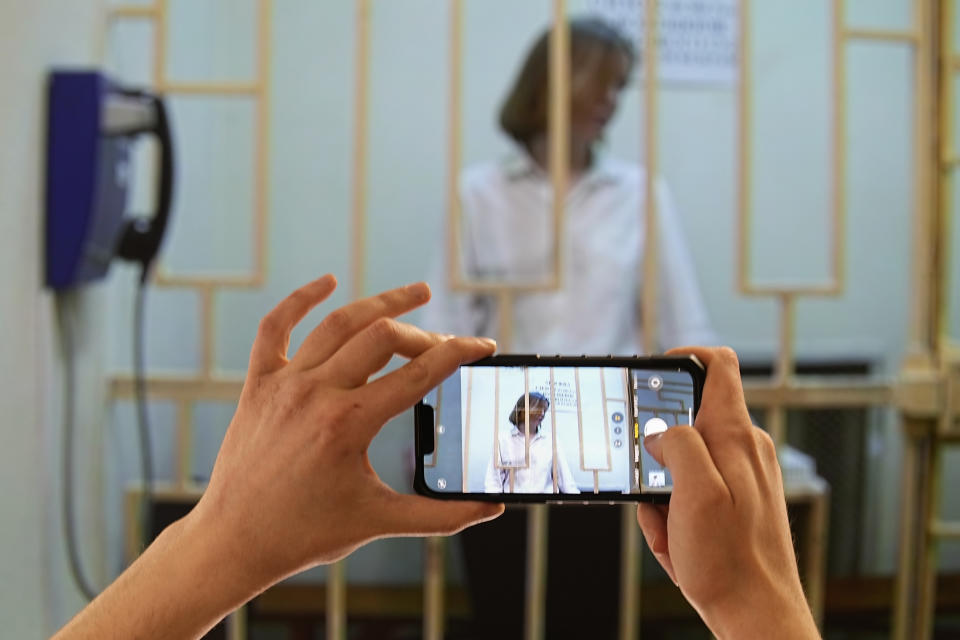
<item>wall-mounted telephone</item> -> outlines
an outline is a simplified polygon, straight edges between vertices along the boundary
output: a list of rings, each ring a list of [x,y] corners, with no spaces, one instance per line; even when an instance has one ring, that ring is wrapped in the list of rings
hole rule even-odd
[[[144,279],[159,250],[169,219],[173,196],[174,168],[173,141],[164,101],[159,95],[121,88],[98,71],[53,71],[49,78],[46,207],[46,283],[55,290],[70,289],[105,276],[114,256],[140,263]],[[129,184],[132,141],[142,135],[154,135],[159,142],[160,152],[157,175],[156,208],[151,218],[130,218],[126,211]]]
[[[170,218],[174,185],[174,153],[171,129],[163,99],[156,94],[122,88],[97,71],[53,71],[50,75],[48,108],[46,207],[46,284],[57,293],[57,306],[64,360],[63,511],[62,521],[70,569],[78,588],[90,600],[98,591],[83,571],[75,532],[73,494],[73,444],[75,433],[76,384],[75,353],[70,307],[71,291],[105,276],[114,257],[140,263],[141,270],[134,307],[134,369],[144,500],[142,530],[150,531],[149,506],[151,502],[153,478],[144,357],[144,300],[149,271],[157,256]],[[127,203],[131,174],[131,148],[135,139],[143,135],[155,136],[159,144],[155,210],[150,218],[127,216]]]

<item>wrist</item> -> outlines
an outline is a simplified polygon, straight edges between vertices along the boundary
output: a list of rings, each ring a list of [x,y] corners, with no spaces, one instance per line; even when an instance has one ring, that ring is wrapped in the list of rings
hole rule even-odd
[[[225,616],[268,586],[268,582],[247,569],[238,554],[239,548],[222,534],[214,523],[208,523],[191,514],[166,528],[158,537],[124,573],[58,633],[57,638],[139,637],[165,639],[200,637]]]
[[[195,509],[163,532],[171,537],[170,544],[176,547],[182,555],[183,574],[195,576],[197,592],[205,594],[204,606],[209,609],[221,611],[223,616],[241,606],[264,590],[279,579],[269,575],[254,563],[254,549],[243,549],[235,531],[231,531],[215,518],[204,517],[201,511]]]
[[[821,638],[812,614],[799,584],[795,587],[780,584],[746,594],[732,594],[700,613],[718,640],[737,639],[768,638],[774,636],[783,640],[817,640]]]

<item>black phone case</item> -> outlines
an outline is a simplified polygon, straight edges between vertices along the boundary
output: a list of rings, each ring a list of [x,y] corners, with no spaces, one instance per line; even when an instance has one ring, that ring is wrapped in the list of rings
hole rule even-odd
[[[421,399],[414,408],[414,426],[416,470],[414,478],[414,488],[417,493],[432,498],[443,500],[464,500],[500,503],[551,504],[602,504],[646,502],[655,503],[669,503],[670,493],[629,494],[610,492],[570,494],[554,493],[544,494],[439,492],[432,489],[426,483],[424,473],[424,437],[420,427],[427,407]],[[694,382],[694,417],[699,410],[706,372],[701,362],[694,355],[676,356],[556,356],[505,354],[491,356],[469,364],[469,366],[487,366],[516,367],[521,366],[552,367],[565,366],[588,367],[620,367],[636,369],[682,369],[690,374]]]

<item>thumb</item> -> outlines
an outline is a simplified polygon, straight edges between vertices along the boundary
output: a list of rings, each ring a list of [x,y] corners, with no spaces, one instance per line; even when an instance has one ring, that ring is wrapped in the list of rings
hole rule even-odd
[[[454,534],[470,526],[494,519],[504,512],[503,503],[452,501],[442,501],[414,495],[394,494],[382,513],[386,535],[395,536],[442,536]]]
[[[644,446],[655,460],[670,471],[673,479],[673,495],[689,490],[697,491],[706,487],[708,483],[716,483],[720,486],[725,486],[723,479],[714,462],[703,438],[697,430],[687,425],[678,425],[669,428],[664,432],[644,438]]]
[[[648,452],[660,465],[664,465],[662,445],[661,440],[664,432],[660,432],[643,437],[643,443],[645,448]]]

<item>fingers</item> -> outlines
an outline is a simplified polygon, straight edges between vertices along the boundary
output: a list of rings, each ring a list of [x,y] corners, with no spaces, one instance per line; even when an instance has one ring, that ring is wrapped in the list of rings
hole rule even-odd
[[[328,297],[336,287],[336,279],[329,274],[296,290],[282,301],[261,320],[256,338],[251,351],[249,368],[253,373],[266,373],[277,369],[285,365],[291,330],[314,307]]]
[[[428,332],[411,325],[388,318],[380,318],[353,337],[321,366],[320,370],[334,384],[343,388],[352,388],[365,384],[370,376],[384,367],[394,355],[399,355],[412,359],[433,347],[451,338],[450,337]]]
[[[699,359],[706,368],[706,378],[700,410],[698,414],[698,427],[700,413],[704,413],[711,418],[711,426],[715,423],[719,425],[741,425],[744,421],[749,422],[749,415],[746,408],[740,375],[739,362],[736,352],[728,347],[713,348],[701,347],[681,347],[667,351],[667,355],[693,355]]]
[[[409,408],[456,371],[459,366],[490,355],[495,351],[496,343],[492,340],[485,338],[456,337],[445,341],[428,350],[398,369],[356,390],[361,404],[369,414],[362,422],[376,426],[376,430],[389,419]],[[375,431],[364,435],[371,438],[375,435]]]
[[[674,487],[673,496],[696,495],[704,497],[729,495],[729,491],[708,450],[703,438],[697,430],[687,425],[677,425],[660,434],[644,437],[644,446],[654,459],[671,471]]]
[[[291,363],[300,370],[316,366],[324,362],[354,335],[380,318],[392,318],[407,312],[427,302],[430,297],[429,287],[423,282],[388,291],[375,296],[360,300],[333,311],[308,335],[293,358]]]
[[[397,494],[395,493],[384,502],[381,515],[384,535],[397,536],[442,536],[454,534],[470,526],[496,518],[503,513],[504,505],[499,503],[447,501],[436,500],[420,496]]]
[[[667,519],[668,507],[654,504],[643,503],[638,506],[637,520],[649,548],[674,583],[676,584],[677,580],[669,553]]]
[[[735,352],[728,348],[684,347],[668,351],[669,355],[694,354],[706,367],[706,379],[701,403],[695,423],[696,430],[700,433],[719,472],[734,498],[756,489],[758,473],[762,474],[766,462],[746,406],[739,371],[739,362]]]

